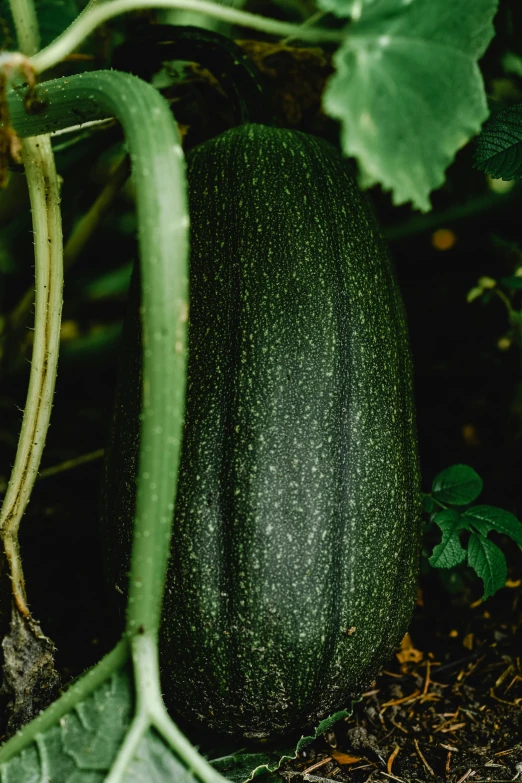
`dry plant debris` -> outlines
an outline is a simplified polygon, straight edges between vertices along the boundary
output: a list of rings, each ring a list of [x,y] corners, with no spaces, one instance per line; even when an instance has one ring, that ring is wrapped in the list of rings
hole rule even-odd
[[[520,579],[486,603],[442,596],[443,607],[426,600],[427,607],[418,604],[412,628],[395,657],[355,707],[353,715],[308,749],[307,755],[286,766],[281,775],[289,781],[300,778],[311,783],[324,783],[331,780],[353,783],[382,783],[393,780],[403,783],[487,783],[522,780],[522,620]]]

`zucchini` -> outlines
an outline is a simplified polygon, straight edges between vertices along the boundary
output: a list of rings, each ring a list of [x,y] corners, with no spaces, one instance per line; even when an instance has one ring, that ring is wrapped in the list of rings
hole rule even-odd
[[[403,307],[388,255],[367,200],[359,193],[350,167],[330,144],[304,133],[259,125],[242,125],[194,148],[188,159],[191,242],[189,354],[186,418],[160,645],[162,684],[168,703],[184,718],[224,733],[254,738],[282,735],[314,723],[362,693],[398,645],[408,625],[415,597],[420,537],[419,475],[412,395],[412,367]],[[115,418],[106,460],[104,512],[111,580],[124,589],[134,505],[134,485],[139,435],[141,337],[135,284],[125,333]]]

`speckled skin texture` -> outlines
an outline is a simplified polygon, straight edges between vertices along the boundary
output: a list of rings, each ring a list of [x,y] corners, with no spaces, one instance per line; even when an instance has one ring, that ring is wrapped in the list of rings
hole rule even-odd
[[[192,151],[188,163],[191,223],[191,288],[187,412],[161,639],[162,684],[169,705],[188,719],[237,736],[263,738],[310,726],[366,688],[399,643],[407,627],[414,602],[420,536],[417,456],[411,384],[411,362],[403,309],[388,256],[366,199],[358,192],[350,168],[327,142],[301,133],[252,125],[232,130]],[[107,462],[105,514],[112,579],[124,588],[134,497],[134,479],[139,435],[140,363],[139,321],[135,304],[128,323],[115,422]]]

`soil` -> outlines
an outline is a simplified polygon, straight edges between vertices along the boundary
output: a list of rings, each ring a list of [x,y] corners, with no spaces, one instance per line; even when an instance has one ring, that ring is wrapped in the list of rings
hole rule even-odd
[[[522,637],[522,590],[519,578],[487,604],[479,600],[469,603],[470,595],[449,597],[439,592],[440,600],[423,603],[421,594],[409,635],[404,639],[402,648],[355,707],[353,714],[307,750],[306,755],[287,765],[282,774],[288,780],[300,777],[315,783],[326,779],[359,783],[395,780],[407,783],[449,783],[509,781],[522,777],[522,674],[520,652]],[[431,577],[424,585],[428,596],[436,588]]]

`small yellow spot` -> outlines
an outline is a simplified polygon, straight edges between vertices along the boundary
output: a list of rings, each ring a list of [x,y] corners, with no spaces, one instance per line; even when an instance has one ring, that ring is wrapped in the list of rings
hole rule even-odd
[[[72,320],[66,320],[62,321],[60,334],[61,340],[65,341],[73,339],[79,336],[80,332],[79,326],[77,322]]]
[[[449,229],[438,229],[432,234],[431,241],[432,246],[437,250],[442,251],[446,251],[454,247],[457,240],[456,234]]]
[[[471,650],[473,649],[474,638],[474,634],[473,633],[469,633],[463,638],[462,643],[463,645],[466,649]]]
[[[469,423],[462,426],[462,435],[463,439],[467,446],[471,446],[472,447],[480,445],[480,439],[477,432],[476,428],[473,424]]]

